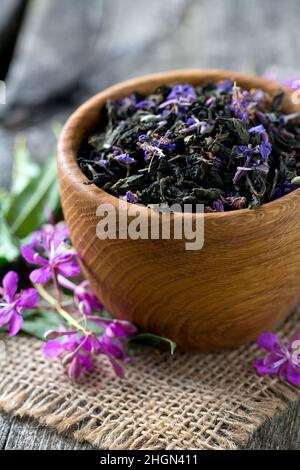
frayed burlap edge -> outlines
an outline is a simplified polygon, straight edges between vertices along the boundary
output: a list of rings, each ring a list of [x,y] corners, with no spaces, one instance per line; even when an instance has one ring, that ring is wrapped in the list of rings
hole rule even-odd
[[[2,368],[0,387],[0,408],[7,413],[35,419],[41,424],[72,436],[78,441],[87,442],[101,449],[183,450],[188,449],[234,449],[246,443],[254,432],[269,418],[299,396],[298,390],[276,378],[258,377],[253,370],[252,362],[259,354],[255,344],[238,350],[214,354],[176,354],[173,358],[167,354],[145,349],[140,351],[127,366],[126,380],[115,378],[105,361],[98,364],[94,371],[77,384],[70,383],[61,366],[55,362],[50,362],[41,354],[41,341],[24,336],[11,339],[5,339],[6,349],[6,361]],[[299,329],[298,311],[289,318],[282,330],[283,336],[289,337]]]

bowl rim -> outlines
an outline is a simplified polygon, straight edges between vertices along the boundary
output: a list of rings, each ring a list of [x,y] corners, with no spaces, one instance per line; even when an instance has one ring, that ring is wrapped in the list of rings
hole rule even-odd
[[[114,205],[121,200],[123,204],[132,206],[132,204],[108,193],[95,185],[82,184],[87,179],[80,169],[77,162],[77,152],[73,145],[77,131],[83,120],[85,115],[98,108],[103,106],[104,102],[114,96],[114,99],[124,97],[144,86],[148,88],[165,84],[172,84],[188,82],[197,85],[207,80],[216,81],[230,79],[252,83],[254,88],[261,88],[272,94],[279,90],[284,91],[286,103],[295,109],[300,109],[291,100],[292,90],[278,82],[254,75],[229,70],[215,69],[180,69],[170,71],[160,72],[144,75],[122,81],[104,89],[87,100],[76,109],[69,117],[63,127],[57,145],[57,163],[64,175],[76,187],[79,192],[84,192],[86,197],[92,198],[99,205],[99,197],[103,196]],[[223,212],[212,212],[204,213],[205,219],[235,218],[247,215],[247,217],[255,216],[259,212],[261,216],[265,212],[281,207],[283,201],[292,205],[300,196],[300,187],[291,192],[277,199],[264,204],[254,210],[247,208]],[[193,217],[197,217],[198,213],[192,213]],[[153,211],[150,207],[147,211]],[[184,217],[189,214],[183,213]]]

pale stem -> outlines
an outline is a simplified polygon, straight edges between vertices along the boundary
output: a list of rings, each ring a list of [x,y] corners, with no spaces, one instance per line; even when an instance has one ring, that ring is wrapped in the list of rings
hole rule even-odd
[[[47,301],[50,305],[54,307],[56,310],[67,322],[78,330],[82,332],[86,335],[90,333],[84,329],[66,310],[64,310],[54,297],[49,294],[41,285],[37,284],[33,285],[37,290],[42,298]]]

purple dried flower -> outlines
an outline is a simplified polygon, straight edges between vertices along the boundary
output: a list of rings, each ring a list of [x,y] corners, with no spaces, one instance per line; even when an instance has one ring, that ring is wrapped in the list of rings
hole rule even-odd
[[[232,100],[231,109],[235,116],[240,119],[244,121],[249,121],[249,111],[257,104],[253,101],[251,101],[251,94],[247,91],[241,91],[240,87],[234,86],[232,90]]]
[[[254,152],[260,152],[261,155],[264,161],[265,160],[266,161],[272,150],[272,146],[270,142],[269,141],[269,137],[265,128],[262,124],[257,126],[253,127],[248,130],[249,134],[260,134],[262,143],[254,149]]]
[[[116,160],[120,163],[126,165],[131,165],[131,164],[135,163],[135,159],[129,156],[128,154],[124,153],[119,155],[114,158]]]
[[[221,199],[218,199],[213,202],[213,208],[214,208],[216,212],[224,212],[224,207],[223,203]]]
[[[254,171],[259,171],[264,173],[268,173],[269,169],[269,166],[266,164],[260,164],[256,163],[252,165],[254,166],[248,167],[249,166],[238,167],[233,179],[233,183],[236,184],[237,184],[240,179],[248,172]]]
[[[143,100],[139,102],[135,105],[135,109],[139,109],[144,107],[148,108],[155,105],[156,104],[155,101],[151,100]]]
[[[33,249],[32,245],[22,246],[21,250],[23,258],[30,264],[42,266],[42,267],[31,272],[30,277],[31,282],[39,284],[47,284],[53,277],[59,273],[66,277],[74,277],[80,274],[80,268],[77,262],[74,261],[74,258],[79,257],[70,246],[65,243],[65,235],[64,231],[60,232],[54,231],[45,230],[41,231],[39,241],[35,238],[34,247]],[[37,242],[39,243],[37,247]]]
[[[132,191],[127,191],[125,196],[126,196],[127,203],[128,202],[134,204],[137,200],[138,199],[137,195],[131,192]]]
[[[274,200],[275,200],[281,197],[282,196],[282,192],[281,188],[277,187],[276,187],[273,195],[271,199]]]
[[[193,125],[197,122],[196,121],[194,118],[190,117],[186,120],[186,124],[188,127]]]
[[[247,201],[245,197],[238,197],[228,196],[224,202],[224,205],[228,206],[232,209],[237,210],[244,208],[247,206]]]
[[[287,342],[282,345],[277,335],[272,333],[265,333],[260,335],[257,341],[258,346],[267,351],[267,355],[255,362],[255,367],[258,374],[263,375],[267,374],[272,375],[277,375],[294,385],[300,387],[300,334],[294,336],[290,342]]]
[[[268,156],[270,155],[272,150],[272,146],[270,142],[266,142],[259,145],[259,150],[261,155],[264,160],[267,160]]]
[[[255,153],[255,149],[251,147],[245,146],[239,146],[235,148],[235,152],[240,155],[245,155],[247,157],[252,157]]]
[[[225,80],[218,84],[217,88],[220,93],[227,92],[231,90],[233,86],[233,80],[232,80],[228,79],[230,80]]]
[[[22,315],[24,308],[34,308],[39,300],[39,295],[36,289],[32,288],[27,289],[16,294],[19,279],[17,273],[13,271],[9,271],[3,278],[3,287],[0,288],[0,328],[6,324],[9,324],[9,334],[12,336],[16,335],[19,331],[24,321]]]
[[[256,133],[261,134],[266,132],[266,131],[265,127],[261,124],[253,127],[252,127],[248,130],[249,134]]]
[[[174,85],[171,91],[167,97],[167,100],[177,99],[178,98],[182,98],[186,100],[195,99],[197,96],[193,86],[187,84]]]
[[[141,134],[138,138],[138,142],[143,143],[146,141],[150,140],[150,138],[145,134]]]
[[[198,119],[194,118],[189,118],[188,120],[187,118],[186,124],[188,127],[181,130],[180,133],[183,134],[187,134],[194,131],[199,131],[200,134],[203,134],[205,132],[209,125],[208,122],[204,121],[199,121]]]
[[[205,103],[205,106],[209,106],[208,107],[212,105],[216,100],[216,97],[212,96],[210,98],[209,97]]]
[[[122,108],[129,108],[135,106],[136,102],[136,98],[137,99],[135,94],[133,94],[129,97],[127,97],[117,100],[116,105],[117,107]]]
[[[179,108],[183,108],[188,107],[193,103],[197,96],[195,90],[191,85],[185,84],[181,84],[179,85],[175,85],[167,97],[166,101],[159,105],[159,110],[169,106],[174,106],[176,114],[178,112]]]

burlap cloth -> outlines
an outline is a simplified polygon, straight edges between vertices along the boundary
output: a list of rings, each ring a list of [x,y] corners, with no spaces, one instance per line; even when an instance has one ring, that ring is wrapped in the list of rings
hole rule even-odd
[[[86,441],[102,449],[178,449],[233,449],[246,442],[254,431],[269,417],[298,397],[300,392],[291,386],[275,378],[256,376],[251,363],[260,353],[254,344],[238,350],[205,355],[177,353],[173,356],[146,348],[138,353],[127,366],[126,378],[122,380],[114,376],[108,363],[103,359],[90,375],[80,384],[71,384],[60,365],[45,358],[41,352],[41,342],[25,335],[5,340],[7,345],[7,361],[1,364],[0,405],[2,410],[22,416],[32,417],[60,432],[67,432],[79,441]],[[299,310],[290,317],[281,330],[283,337],[289,337],[300,329]]]

